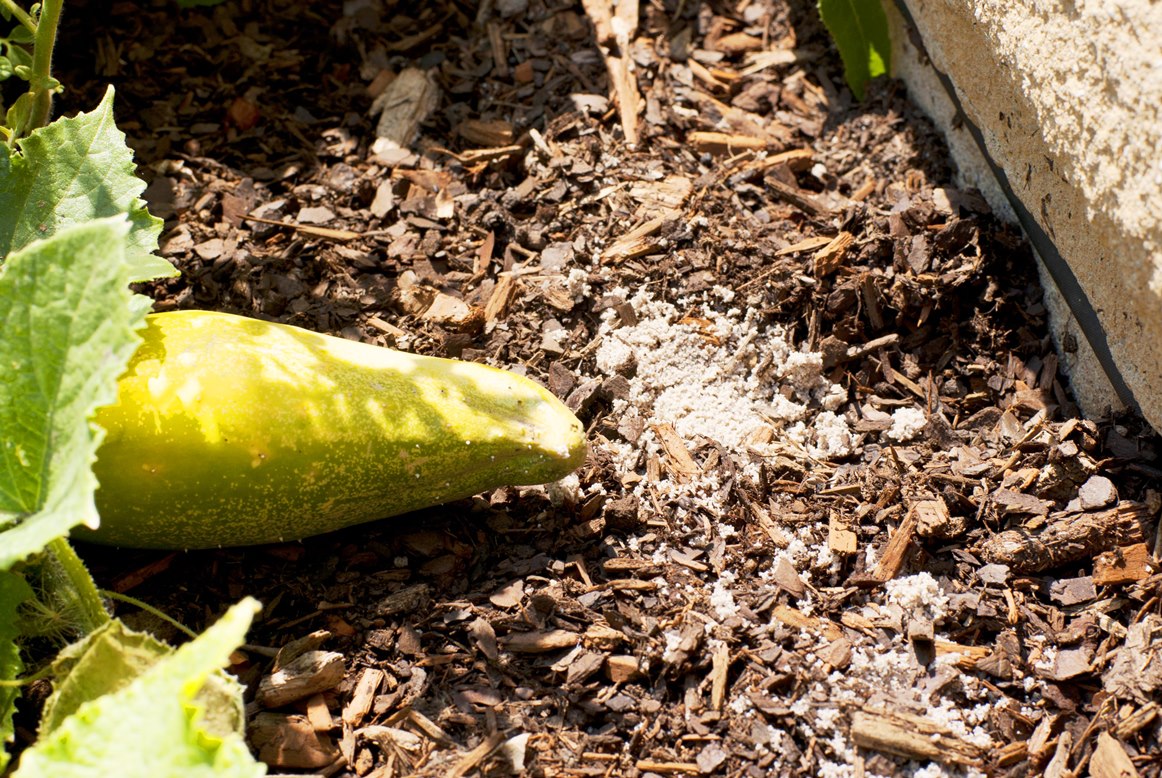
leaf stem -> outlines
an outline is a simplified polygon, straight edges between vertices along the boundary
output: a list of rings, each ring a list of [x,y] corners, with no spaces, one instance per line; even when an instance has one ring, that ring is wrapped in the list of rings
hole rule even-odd
[[[37,31],[37,25],[30,15],[12,0],[0,0],[0,6],[7,10],[19,23],[35,35]]]
[[[162,611],[137,598],[113,591],[101,589],[100,593],[108,598],[125,602],[142,610],[169,624],[192,639],[197,639],[197,633]]]
[[[51,76],[51,65],[63,3],[63,0],[43,0],[39,19],[36,28],[30,89],[34,96],[34,101],[28,131],[47,125],[51,117],[52,97],[58,84]]]
[[[53,674],[53,666],[50,664],[43,667],[34,674],[21,678],[10,680],[0,680],[0,689],[7,688],[21,688],[48,677]]]
[[[65,538],[57,538],[47,545],[46,550],[64,576],[63,584],[72,589],[67,594],[76,606],[75,617],[77,621],[76,627],[85,634],[91,633],[109,621],[111,617],[105,608],[98,590],[92,578],[72,547]],[[58,596],[64,596],[65,592],[59,592]]]

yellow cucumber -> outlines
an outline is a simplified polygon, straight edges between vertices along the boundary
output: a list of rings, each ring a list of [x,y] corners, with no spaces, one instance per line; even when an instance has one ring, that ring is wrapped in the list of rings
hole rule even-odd
[[[141,344],[120,383],[117,403],[98,411],[95,421],[107,431],[94,467],[100,486],[95,496],[102,524],[96,531],[76,529],[75,537],[116,545],[146,548],[197,548],[244,545],[293,540],[466,497],[496,486],[543,483],[561,478],[580,465],[585,457],[584,431],[575,416],[547,390],[522,376],[478,364],[415,355],[310,332],[304,329],[222,313],[183,311],[149,315]]]

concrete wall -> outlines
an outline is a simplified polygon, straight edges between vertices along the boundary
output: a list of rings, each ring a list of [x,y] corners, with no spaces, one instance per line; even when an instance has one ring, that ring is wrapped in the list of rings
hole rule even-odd
[[[1062,255],[1101,324],[1118,370],[1150,424],[1162,431],[1162,3],[1149,0],[1032,0],[903,0],[915,25],[914,31],[891,0],[885,2],[893,37],[893,69],[907,84],[912,97],[946,133],[964,183],[981,189],[995,209],[1011,218],[1013,213],[967,129],[955,127],[956,110],[933,68],[951,79],[967,118],[979,128],[992,159],[1003,169],[1015,194]],[[1041,265],[1055,337],[1064,368],[1084,410],[1094,416],[1122,405],[1064,300]]]

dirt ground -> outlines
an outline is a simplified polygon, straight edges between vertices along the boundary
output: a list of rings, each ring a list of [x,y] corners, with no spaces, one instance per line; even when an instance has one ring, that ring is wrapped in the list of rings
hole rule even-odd
[[[1029,249],[973,192],[957,191],[946,149],[895,82],[874,83],[865,102],[854,101],[810,2],[644,2],[637,17],[617,18],[609,2],[538,0],[409,3],[242,0],[181,12],[171,0],[69,2],[58,56],[63,112],[92,108],[108,82],[117,86],[116,115],[138,155],[152,211],[166,221],[161,250],[183,273],[150,289],[160,308],[220,309],[423,353],[505,365],[546,384],[575,410],[590,432],[590,457],[576,476],[549,487],[502,488],[476,498],[291,544],[200,552],[129,552],[82,546],[102,585],[143,599],[197,629],[247,593],[266,605],[232,669],[251,685],[251,742],[273,772],[335,776],[964,775],[1161,775],[1162,576],[1154,572],[1159,505],[1156,443],[1134,419],[1082,420],[1058,369]]]

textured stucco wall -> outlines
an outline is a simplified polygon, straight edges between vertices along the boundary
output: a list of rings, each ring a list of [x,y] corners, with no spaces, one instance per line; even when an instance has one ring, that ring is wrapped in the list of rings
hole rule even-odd
[[[965,183],[980,188],[1000,213],[1013,216],[967,130],[956,128],[954,108],[932,70],[933,66],[951,77],[967,117],[980,128],[993,159],[1004,169],[1013,189],[1065,258],[1101,321],[1117,365],[1149,422],[1162,431],[1162,304],[1162,3],[1146,0],[1089,0],[1015,3],[996,0],[904,0],[918,29],[911,31],[890,0],[885,3],[893,30],[894,66],[915,99],[945,132]],[[1120,404],[1059,294],[1041,268],[1062,362],[1085,411],[1096,415]],[[912,39],[917,32],[927,52],[926,58]]]

